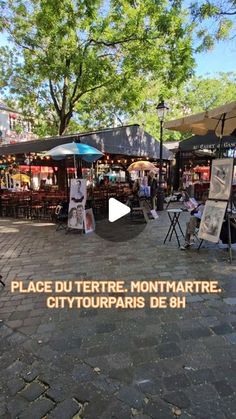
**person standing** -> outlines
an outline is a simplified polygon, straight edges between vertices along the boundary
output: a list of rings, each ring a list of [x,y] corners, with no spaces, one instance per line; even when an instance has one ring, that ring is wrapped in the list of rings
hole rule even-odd
[[[149,177],[150,195],[152,203],[152,209],[156,210],[157,200],[157,180],[155,174],[156,173],[150,172]]]

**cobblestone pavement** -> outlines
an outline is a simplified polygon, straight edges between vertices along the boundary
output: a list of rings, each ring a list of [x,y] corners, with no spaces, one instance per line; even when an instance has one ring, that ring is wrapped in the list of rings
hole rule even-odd
[[[182,418],[231,419],[236,417],[236,253],[232,265],[228,263],[226,251],[214,245],[204,246],[198,252],[195,248],[181,253],[175,240],[162,244],[168,225],[167,213],[163,212],[158,220],[151,221],[140,235],[131,241],[123,243],[108,242],[93,234],[87,235],[67,234],[63,231],[55,231],[55,226],[48,223],[6,219],[0,219],[1,272],[6,285],[0,292],[0,418],[36,419],[40,418],[129,419],[167,419],[177,417]],[[224,291],[220,294],[188,294],[186,309],[110,309],[60,309],[50,310],[45,307],[46,295],[10,293],[10,284],[13,279],[23,280],[25,284],[31,280],[95,280],[122,279],[128,283],[132,280],[217,280]],[[181,214],[183,226],[187,215]]]

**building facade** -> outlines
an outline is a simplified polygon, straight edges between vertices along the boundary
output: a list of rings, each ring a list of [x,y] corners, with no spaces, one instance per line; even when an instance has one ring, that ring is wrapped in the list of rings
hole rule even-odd
[[[36,139],[36,135],[32,133],[32,124],[30,120],[26,118],[18,111],[14,110],[9,107],[2,101],[0,101],[0,145],[7,144],[13,144],[19,142],[31,140]]]

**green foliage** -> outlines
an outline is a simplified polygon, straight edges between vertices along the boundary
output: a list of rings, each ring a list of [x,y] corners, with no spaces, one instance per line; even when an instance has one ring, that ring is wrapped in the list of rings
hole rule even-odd
[[[202,111],[235,99],[235,74],[220,75],[210,79],[193,77],[194,64],[192,35],[194,30],[201,41],[197,51],[212,48],[216,40],[227,38],[233,27],[232,15],[221,14],[225,11],[233,13],[235,9],[235,2],[228,0],[224,4],[217,1],[196,3],[192,5],[191,10],[194,22],[188,24],[188,17],[181,0],[166,1],[146,0],[85,0],[81,1],[69,0],[6,0],[0,2],[1,10],[0,29],[9,35],[9,46],[0,48],[0,93],[9,97],[26,115],[34,120],[34,132],[43,137],[50,135],[95,129],[119,124],[138,123],[158,139],[159,133],[159,125],[155,107],[161,95],[169,102],[171,109],[169,118],[175,118],[184,114]],[[165,132],[166,139],[178,139],[181,134]],[[208,28],[212,19],[216,23]]]
[[[1,59],[4,68],[3,81],[1,85],[2,90],[16,97],[26,113],[36,117],[37,131],[40,135],[57,131],[61,134],[69,130],[71,121],[80,127],[95,125],[94,117],[97,125],[109,122],[127,113],[133,114],[143,102],[142,93],[146,86],[158,80],[163,87],[177,86],[191,76],[194,63],[192,55],[192,27],[187,22],[186,13],[181,7],[181,1],[127,0],[86,0],[82,1],[68,0],[7,0],[1,3],[0,26],[8,35],[11,42],[4,50]]]
[[[220,73],[213,78],[194,77],[177,88],[175,87],[165,92],[165,97],[168,103],[170,110],[167,115],[168,120],[179,118],[186,115],[202,112],[235,100],[236,94],[236,73]],[[156,138],[159,139],[159,123],[155,108],[156,103],[155,98],[157,98],[162,87],[156,83],[146,89],[143,93],[143,105],[134,116],[129,117],[125,122],[128,123],[139,123]],[[166,141],[173,141],[189,137],[190,134],[183,134],[169,130],[165,130],[164,137]],[[145,97],[151,99],[145,102]]]
[[[190,9],[193,20],[200,43],[197,49],[198,52],[211,49],[217,41],[228,39],[235,37],[236,21],[236,4],[235,0],[206,0],[197,2],[191,4]]]

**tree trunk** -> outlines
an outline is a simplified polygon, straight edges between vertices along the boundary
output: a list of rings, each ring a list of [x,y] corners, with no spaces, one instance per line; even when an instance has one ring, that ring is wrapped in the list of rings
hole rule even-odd
[[[65,134],[67,128],[69,124],[73,114],[73,111],[71,110],[69,110],[66,114],[60,115],[59,134],[60,135],[61,135]]]
[[[63,121],[61,118],[60,121],[59,130],[59,134],[60,136],[64,134],[67,128],[69,121],[68,121],[67,125],[65,120],[63,117]]]

